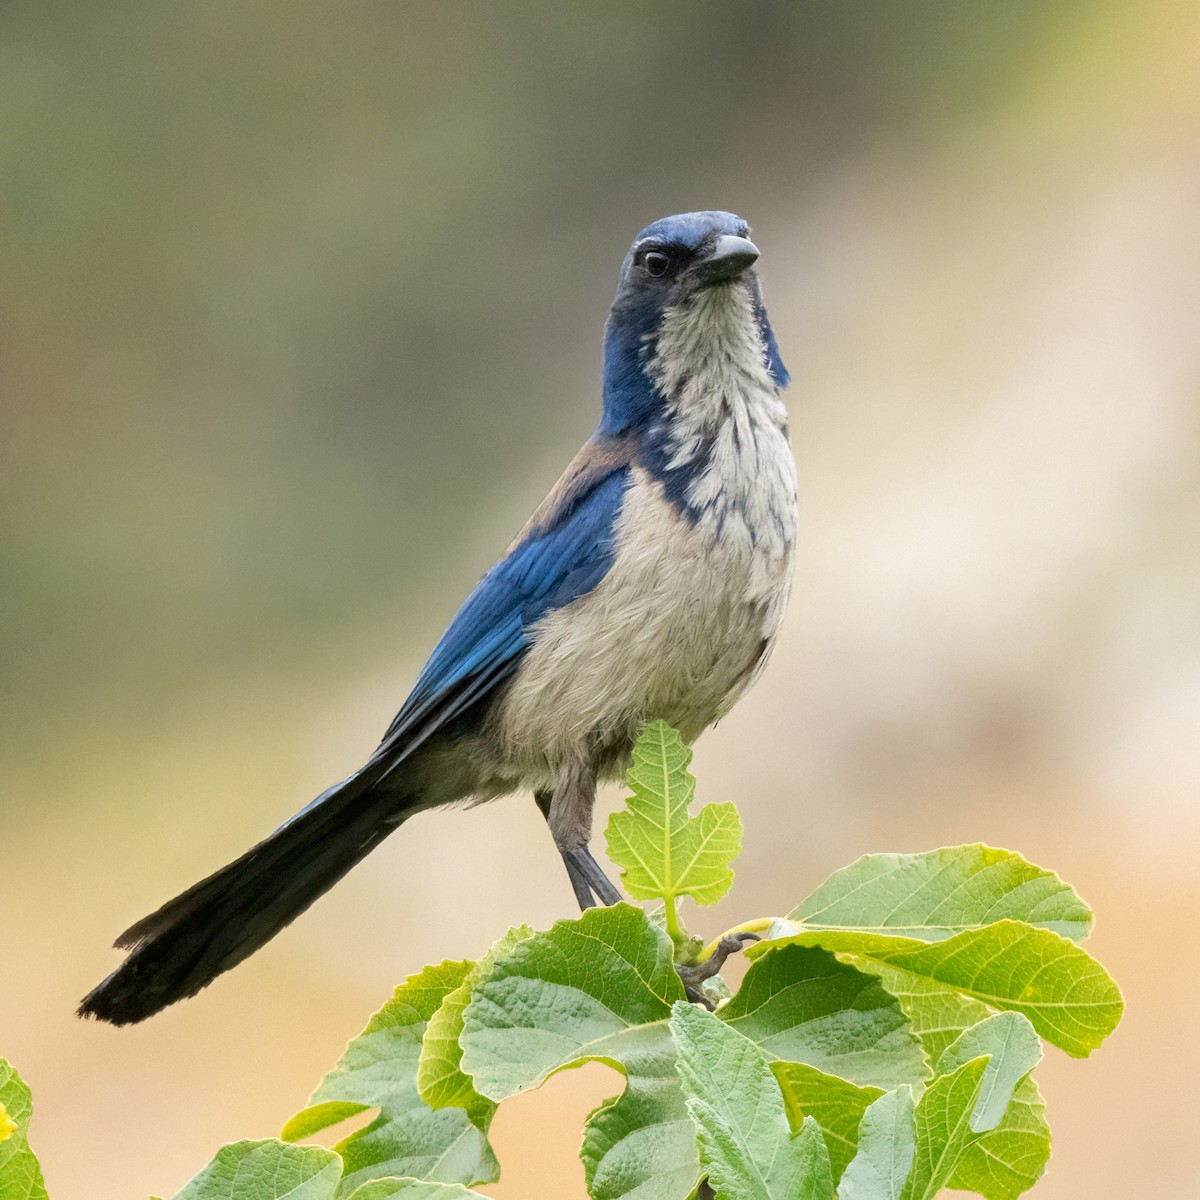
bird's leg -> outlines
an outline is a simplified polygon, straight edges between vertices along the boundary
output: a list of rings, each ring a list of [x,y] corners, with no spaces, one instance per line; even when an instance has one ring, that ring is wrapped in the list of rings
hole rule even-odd
[[[582,910],[598,902],[607,905],[619,902],[623,898],[597,864],[588,849],[596,790],[595,777],[585,763],[575,762],[562,767],[550,801],[547,819],[553,837],[563,859]],[[586,901],[577,880],[582,880],[588,893]]]
[[[596,901],[581,870],[565,852],[561,854],[576,898],[582,911],[595,905]],[[553,792],[540,790],[534,793],[535,802],[549,824]]]
[[[592,855],[586,843],[575,851],[573,857],[582,870],[584,877],[600,903],[607,906],[619,903],[623,900],[622,895],[607,877]]]

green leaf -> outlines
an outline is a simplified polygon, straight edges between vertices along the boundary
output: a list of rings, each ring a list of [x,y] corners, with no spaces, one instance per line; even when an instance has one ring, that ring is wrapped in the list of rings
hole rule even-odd
[[[462,1070],[472,1078],[477,1092],[493,1103],[540,1084],[554,1072],[592,1060],[604,1061],[626,1074],[626,1091],[598,1108],[588,1120],[581,1155],[592,1196],[602,1200],[686,1198],[699,1178],[695,1144],[674,1067],[674,1048],[666,1024],[673,1002],[684,998],[667,936],[631,904],[586,912],[579,920],[558,922],[548,933],[536,934],[496,955],[489,972],[474,984],[462,1020]],[[899,1006],[874,977],[820,949],[792,947],[766,956],[752,966],[739,993],[718,1015],[757,1044],[765,1058],[803,1063],[864,1085],[925,1078],[930,1070]]]
[[[912,1166],[916,1150],[914,1089],[903,1086],[878,1098],[865,1111],[858,1135],[858,1150],[841,1177],[838,1190],[839,1200],[899,1200]]]
[[[473,966],[471,962],[447,962],[426,968],[397,988],[392,999],[371,1019],[363,1033],[351,1041],[336,1067],[321,1081],[307,1108],[288,1121],[282,1136],[292,1142],[376,1106],[380,1115],[367,1127],[350,1135],[335,1147],[345,1160],[346,1174],[345,1190],[379,1176],[410,1176],[443,1182],[468,1184],[497,1177],[498,1165],[484,1134],[459,1107],[433,1111],[420,1099],[415,1082],[424,1028],[447,996],[461,985]]]
[[[31,1093],[13,1067],[5,1059],[0,1059],[0,1111],[5,1115],[4,1134],[0,1141],[0,1200],[48,1200],[40,1165],[28,1142],[28,1128],[32,1113]]]
[[[992,1014],[994,1010],[987,1005],[926,977],[874,960],[857,959],[859,965],[877,975],[885,989],[897,998],[924,1047],[930,1061],[935,1063],[961,1032]]]
[[[411,1178],[387,1178],[371,1181],[358,1188],[349,1196],[347,1200],[390,1200],[394,1197],[401,1197],[405,1200],[488,1200],[479,1193],[465,1188],[460,1185],[423,1181]]]
[[[461,1065],[480,1094],[496,1102],[541,1084],[553,1073],[591,1061],[602,1061],[624,1073],[628,1084],[621,1096],[604,1104],[589,1117],[582,1153],[590,1194],[598,1200],[685,1200],[699,1181],[699,1164],[693,1131],[675,1075],[673,1044],[667,1024],[673,1003],[684,998],[683,987],[674,968],[672,943],[636,906],[621,904],[587,911],[577,920],[561,921],[496,956],[489,973],[475,984],[463,1016]]]
[[[619,1068],[630,1053],[642,1053],[648,1047],[669,1047],[668,1031],[656,1027],[667,1020],[672,1002],[683,997],[683,987],[674,968],[670,940],[651,926],[640,909],[625,903],[586,910],[579,919],[558,921],[548,932],[535,934],[496,958],[488,975],[476,984],[464,1014],[462,1066],[480,1093],[496,1101],[540,1085],[554,1072],[590,1061],[602,1061]]]
[[[756,958],[735,997],[721,1011],[721,1018],[752,1040],[768,1059],[807,1064],[857,1084],[886,1088],[927,1077],[930,1073],[919,1042],[897,1000],[886,991],[875,976],[840,961],[829,951],[814,947],[776,943],[776,948]]]
[[[1087,1057],[1117,1025],[1124,1007],[1120,991],[1102,966],[1082,949],[1060,935],[1013,920],[1003,920],[983,928],[968,930],[937,942],[850,931],[804,931],[784,940],[784,944],[819,945],[842,955],[853,955],[853,961],[868,971],[879,965],[897,967],[925,981],[928,994],[938,989],[961,994],[995,1008],[1020,1012],[1028,1017],[1039,1034],[1074,1056]],[[760,942],[747,951],[752,958],[782,943]]]
[[[970,1118],[979,1098],[988,1061],[985,1056],[970,1061],[949,1074],[937,1077],[925,1091],[916,1107],[915,1116],[916,1151],[901,1200],[928,1200],[939,1192],[949,1180],[960,1157],[976,1135],[970,1130]]]
[[[1051,1151],[1050,1132],[1044,1117],[1044,1103],[1032,1078],[1027,1077],[1018,1084],[1002,1120],[998,1126],[970,1143],[956,1165],[949,1179],[948,1187],[977,1193],[991,1200],[1014,1200],[1038,1181],[1044,1173]]]
[[[795,1130],[799,1129],[806,1117],[814,1118],[822,1132],[829,1153],[833,1181],[837,1183],[857,1149],[859,1128],[864,1114],[869,1105],[884,1093],[877,1087],[861,1087],[806,1064],[776,1061],[769,1064],[781,1090],[790,1125]]]
[[[580,1152],[589,1196],[594,1200],[683,1200],[692,1195],[699,1180],[699,1162],[693,1125],[688,1114],[675,1070],[673,1049],[654,1060],[644,1058],[630,1064],[626,1089],[618,1096],[602,1104],[588,1116]]]
[[[988,1056],[978,1101],[969,1122],[972,1132],[980,1133],[995,1129],[1004,1115],[1017,1084],[1042,1060],[1041,1044],[1029,1020],[1019,1013],[1003,1012],[986,1019],[966,1030],[947,1049],[936,1065],[937,1075],[944,1075],[982,1055]]]
[[[532,936],[533,931],[526,925],[509,930],[469,972],[463,982],[448,994],[428,1022],[422,1042],[416,1078],[418,1092],[425,1103],[435,1110],[450,1107],[463,1108],[475,1126],[486,1132],[496,1105],[476,1091],[471,1080],[461,1069],[462,1049],[460,1043],[464,1013],[474,985],[489,972],[496,957],[507,953],[520,941]]]
[[[969,1146],[951,1178],[954,1187],[979,1193],[991,1200],[1013,1200],[1041,1178],[1050,1154],[1050,1132],[1043,1115],[1045,1106],[1032,1079],[1026,1078],[1019,1084],[1000,1125]],[[873,963],[885,988],[899,999],[934,1064],[965,1030],[987,1019],[994,1012],[986,1005],[906,971]]]
[[[176,1195],[175,1200],[324,1200],[333,1200],[342,1174],[342,1163],[336,1154],[321,1147],[288,1145],[278,1140],[243,1141],[223,1147],[212,1161]]]
[[[698,1130],[701,1164],[717,1200],[833,1200],[833,1185],[828,1154],[815,1120],[808,1117],[795,1135],[788,1124],[781,1091],[764,1058],[754,1044],[713,1015],[684,1001],[673,1007],[670,1026],[678,1051],[677,1066],[689,1110]]]
[[[860,1130],[858,1152],[844,1172],[839,1188],[840,1200],[930,1200],[951,1182],[957,1188],[991,1180],[978,1178],[970,1167],[979,1148],[991,1134],[974,1132],[971,1121],[981,1112],[992,1112],[1005,1088],[999,1081],[1011,1072],[1012,1066],[1029,1060],[1025,1032],[1008,1023],[990,1024],[974,1032],[975,1043],[993,1045],[1008,1062],[994,1062],[987,1054],[974,1058],[937,1077],[925,1090],[914,1110],[911,1088],[901,1088],[878,1099],[866,1110]],[[964,1038],[956,1053],[968,1053],[973,1039]],[[992,1190],[983,1190],[985,1196],[994,1196]]]
[[[627,808],[613,813],[605,830],[609,857],[622,868],[622,882],[631,896],[637,899],[663,898],[669,903],[687,893],[700,905],[713,905],[726,894],[734,876],[729,865],[741,850],[742,826],[733,803],[707,805],[693,818],[687,813],[694,797],[695,779],[686,771],[693,754],[676,731],[663,721],[649,723],[635,745],[627,781],[634,794],[627,801]]]
[[[1071,887],[1054,874],[1031,864],[1013,852],[980,844],[947,847],[921,854],[869,854],[834,874],[788,915],[807,929],[834,929],[884,933],[932,942],[1005,919],[1020,920],[1075,941],[1084,940],[1092,930],[1092,912]]]

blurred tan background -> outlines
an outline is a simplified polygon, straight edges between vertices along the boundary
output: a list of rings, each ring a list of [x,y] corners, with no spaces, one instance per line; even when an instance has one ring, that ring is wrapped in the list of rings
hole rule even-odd
[[[733,899],[693,920],[700,932],[789,907],[830,871],[869,850],[917,850],[975,838],[1015,848],[1074,882],[1099,913],[1093,949],[1125,986],[1130,1011],[1117,1035],[1087,1063],[1052,1052],[1040,1073],[1057,1142],[1039,1199],[1196,1195],[1200,696],[1200,7],[1185,0],[927,3],[378,3],[46,4],[11,0],[0,11],[0,539],[3,579],[0,1045],[35,1089],[34,1138],[55,1200],[117,1200],[176,1190],[225,1140],[274,1134],[396,981],[435,957],[477,955],[512,922],[544,926],[572,909],[565,875],[527,798],[417,819],[275,943],[197,999],[129,1031],[77,1023],[73,1005],[119,958],[107,945],[129,922],[240,851],[369,753],[456,604],[512,535],[596,421],[600,328],[626,243],[647,220],[685,208],[729,207],[754,223],[767,299],[795,383],[789,395],[801,485],[801,562],[783,641],[759,688],[697,750],[702,798],[738,800],[748,828]],[[584,1113],[620,1081],[594,1066],[500,1111],[495,1138],[505,1172],[496,1199],[584,1196],[575,1150]]]

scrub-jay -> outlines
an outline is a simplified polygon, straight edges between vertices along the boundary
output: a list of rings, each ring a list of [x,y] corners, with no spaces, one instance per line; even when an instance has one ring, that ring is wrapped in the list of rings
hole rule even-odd
[[[644,228],[624,259],[604,339],[602,415],[598,427],[524,528],[459,609],[370,760],[241,856],[132,926],[115,943],[130,952],[123,964],[84,999],[79,1013],[118,1024],[136,1022],[197,991],[264,945],[412,814],[464,799],[484,800],[529,787],[547,820],[580,907],[621,899],[588,850],[597,781],[621,778],[641,726],[663,718],[690,741],[729,710],[761,672],[775,640],[790,587],[796,527],[796,479],[780,392],[788,383],[752,267],[759,255],[743,219],[714,210],[668,217]]]

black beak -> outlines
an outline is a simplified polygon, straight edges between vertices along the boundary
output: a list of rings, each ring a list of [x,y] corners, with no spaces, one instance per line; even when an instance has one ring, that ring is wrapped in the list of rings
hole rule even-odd
[[[722,235],[716,241],[711,251],[696,263],[695,270],[703,287],[733,281],[755,263],[759,257],[758,248],[748,238],[730,235]]]

